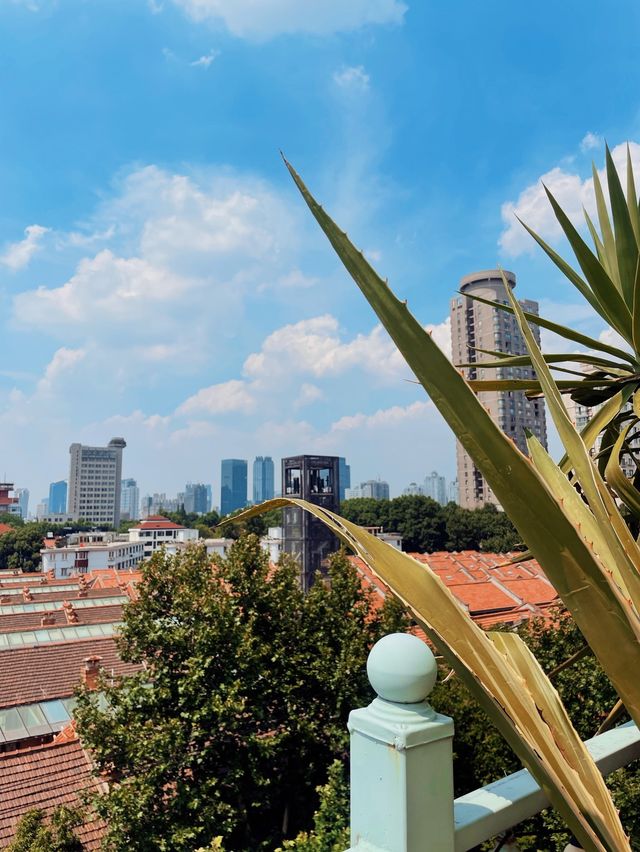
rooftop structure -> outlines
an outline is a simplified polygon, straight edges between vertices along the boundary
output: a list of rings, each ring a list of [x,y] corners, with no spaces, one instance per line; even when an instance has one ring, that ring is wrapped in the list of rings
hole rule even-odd
[[[301,586],[305,591],[310,588],[317,573],[323,570],[325,559],[339,547],[339,542],[323,523],[298,507],[285,507],[283,511],[283,550],[297,558],[300,565]],[[339,458],[334,456],[309,456],[305,455],[282,459],[282,486],[283,496],[297,497],[335,512],[339,511]]]

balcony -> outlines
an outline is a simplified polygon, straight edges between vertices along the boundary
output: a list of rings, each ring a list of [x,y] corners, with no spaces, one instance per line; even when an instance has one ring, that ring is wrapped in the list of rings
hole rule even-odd
[[[377,697],[368,707],[352,711],[349,720],[351,739],[351,846],[347,852],[465,852],[486,841],[503,834],[549,805],[549,800],[527,770],[522,770],[454,800],[452,747],[455,722],[432,709],[427,699],[436,682],[437,668],[433,655],[423,642],[405,634],[393,634],[378,642],[369,656],[367,672]],[[634,723],[628,723],[586,741],[586,745],[604,776],[640,758],[640,733]]]

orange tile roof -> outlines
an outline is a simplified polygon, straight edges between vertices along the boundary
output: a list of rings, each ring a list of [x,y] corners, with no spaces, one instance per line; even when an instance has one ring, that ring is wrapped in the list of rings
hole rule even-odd
[[[0,707],[32,703],[71,696],[81,679],[81,671],[85,658],[96,655],[102,658],[101,664],[107,673],[117,676],[131,674],[139,670],[139,666],[122,662],[118,654],[115,640],[109,636],[99,638],[77,639],[64,642],[4,649],[0,651]]]
[[[486,627],[501,623],[519,623],[533,616],[545,615],[547,606],[557,600],[557,594],[536,561],[531,560],[513,565],[505,564],[514,554],[498,554],[463,551],[459,552],[439,552],[424,554],[413,553],[408,554],[434,572],[450,589],[459,602],[479,625]],[[382,602],[388,591],[387,586],[373,574],[363,561],[356,557],[351,557],[366,587],[372,589]]]
[[[0,536],[6,533],[13,531],[14,527],[12,525],[4,523],[0,523]]]
[[[82,793],[87,790],[98,791],[101,787],[92,774],[92,764],[76,738],[68,741],[56,742],[26,750],[11,752],[0,755],[0,848],[6,848],[12,840],[20,818],[31,808],[39,808],[49,812],[59,805],[82,807]],[[87,852],[99,851],[106,824],[94,817],[90,818],[76,829],[77,835]]]

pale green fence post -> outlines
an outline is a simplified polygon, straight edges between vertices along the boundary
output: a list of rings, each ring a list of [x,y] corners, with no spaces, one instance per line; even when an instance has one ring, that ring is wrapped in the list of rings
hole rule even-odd
[[[448,717],[436,713],[426,700],[436,682],[437,668],[433,654],[424,642],[409,634],[390,634],[376,643],[369,656],[367,670],[370,682],[378,696],[368,707],[351,711],[348,724],[351,737],[351,846],[349,852],[454,852],[453,782],[452,755],[453,721]]]

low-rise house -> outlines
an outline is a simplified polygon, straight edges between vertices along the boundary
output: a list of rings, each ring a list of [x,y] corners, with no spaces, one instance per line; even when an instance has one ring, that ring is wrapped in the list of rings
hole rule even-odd
[[[129,529],[129,539],[131,543],[142,544],[144,549],[144,556],[149,557],[159,548],[163,547],[169,553],[176,552],[178,543],[183,544],[197,540],[199,536],[198,530],[185,527],[159,515],[153,515],[148,517],[137,526]]]
[[[144,544],[139,541],[96,541],[71,544],[61,547],[44,547],[41,551],[43,573],[52,572],[56,578],[67,578],[74,574],[84,574],[101,570],[114,569],[119,571],[135,569],[146,555]]]

